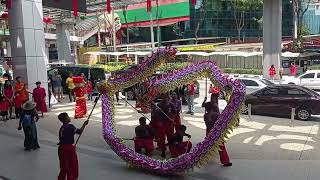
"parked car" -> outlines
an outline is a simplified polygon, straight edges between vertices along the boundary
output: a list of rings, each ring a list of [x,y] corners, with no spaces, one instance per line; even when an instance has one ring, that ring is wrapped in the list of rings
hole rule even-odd
[[[270,81],[266,79],[254,78],[239,78],[242,83],[246,86],[246,94],[250,94],[262,89],[270,85],[274,85],[275,84]]]
[[[299,76],[297,77],[299,78],[290,77],[282,82],[282,84],[294,84],[303,86],[313,90],[320,91],[320,70],[308,70],[307,72]]]
[[[54,75],[54,71],[58,71],[62,78],[62,85],[64,93],[66,93],[68,92],[66,84],[66,80],[68,77],[70,72],[72,72],[74,76],[77,76],[81,74],[83,72],[88,79],[89,72],[90,70],[90,79],[93,84],[94,84],[99,80],[104,80],[106,79],[106,75],[105,74],[104,69],[95,67],[83,66],[60,66],[49,69],[47,72],[49,78],[53,76]]]
[[[302,86],[292,85],[272,85],[274,86],[269,86],[246,96],[245,104],[242,110],[242,113],[248,113],[248,104],[251,104],[251,110],[252,114],[282,115],[291,115],[292,108],[296,108],[295,109],[296,118],[302,120],[306,120],[310,119],[311,115],[320,115],[320,95],[314,91],[309,89]]]

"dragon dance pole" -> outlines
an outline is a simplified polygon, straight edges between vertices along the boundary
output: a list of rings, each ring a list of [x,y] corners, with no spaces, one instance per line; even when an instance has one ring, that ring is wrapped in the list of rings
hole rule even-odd
[[[94,100],[95,103],[87,119],[88,122],[90,118],[93,112],[93,111],[95,108],[101,96],[101,94],[99,94],[99,96],[95,98],[95,102]],[[75,143],[75,147],[76,146],[80,138],[83,133],[83,131],[78,137]],[[83,130],[84,132],[84,129]]]

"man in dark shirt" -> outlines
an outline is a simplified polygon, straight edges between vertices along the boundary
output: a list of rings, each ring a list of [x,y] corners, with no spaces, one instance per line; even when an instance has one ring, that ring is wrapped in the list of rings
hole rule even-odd
[[[154,149],[153,140],[154,136],[154,132],[151,126],[146,124],[146,118],[144,117],[140,117],[139,122],[140,125],[135,128],[135,131],[136,137],[134,138],[135,152],[140,153],[142,152],[142,149],[145,149],[146,153],[147,156],[151,156]]]
[[[169,148],[171,155],[172,158],[175,158],[179,156],[188,152],[190,152],[191,146],[192,148],[192,144],[190,141],[191,135],[187,134],[186,131],[186,126],[182,125],[181,125],[178,130],[171,138],[169,141]],[[187,141],[183,141],[183,137],[186,136],[190,139]]]
[[[60,164],[60,172],[58,176],[58,180],[62,180],[69,179],[75,180],[78,178],[79,172],[78,160],[76,150],[74,145],[74,135],[76,134],[80,134],[84,131],[83,130],[88,123],[88,121],[85,121],[80,129],[78,129],[72,124],[70,124],[70,118],[67,113],[62,113],[58,115],[58,118],[63,124],[59,132],[59,144],[58,153]]]

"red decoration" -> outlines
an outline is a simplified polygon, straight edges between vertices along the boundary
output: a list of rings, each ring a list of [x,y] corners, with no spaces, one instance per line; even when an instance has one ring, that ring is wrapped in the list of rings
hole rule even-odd
[[[8,14],[9,13],[5,12],[1,14],[1,19],[8,19]]]
[[[152,7],[151,0],[147,0],[147,12],[151,12],[152,11]]]
[[[12,0],[6,0],[6,9],[11,9],[12,5]]]
[[[107,11],[110,15],[111,11],[111,0],[108,0],[106,1],[107,5]]]
[[[197,3],[197,0],[192,0],[192,4],[194,7]]]
[[[48,24],[52,23],[52,18],[49,16],[43,18],[43,22],[46,24]]]
[[[76,18],[78,15],[78,9],[77,0],[73,0],[73,3],[74,15]]]

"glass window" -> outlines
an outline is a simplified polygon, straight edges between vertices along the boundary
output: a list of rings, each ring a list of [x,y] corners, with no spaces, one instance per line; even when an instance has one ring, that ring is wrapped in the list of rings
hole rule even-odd
[[[279,89],[277,88],[268,88],[264,91],[263,95],[266,96],[275,96],[279,95]]]
[[[300,78],[306,79],[310,79],[315,77],[315,73],[309,73],[304,75]]]
[[[320,78],[320,73],[318,73],[317,76],[317,78]]]
[[[294,96],[303,96],[307,95],[307,93],[299,89],[288,89],[287,91],[287,95],[288,95],[291,96],[289,95]]]
[[[250,80],[240,80],[247,86],[259,86],[257,82]]]

